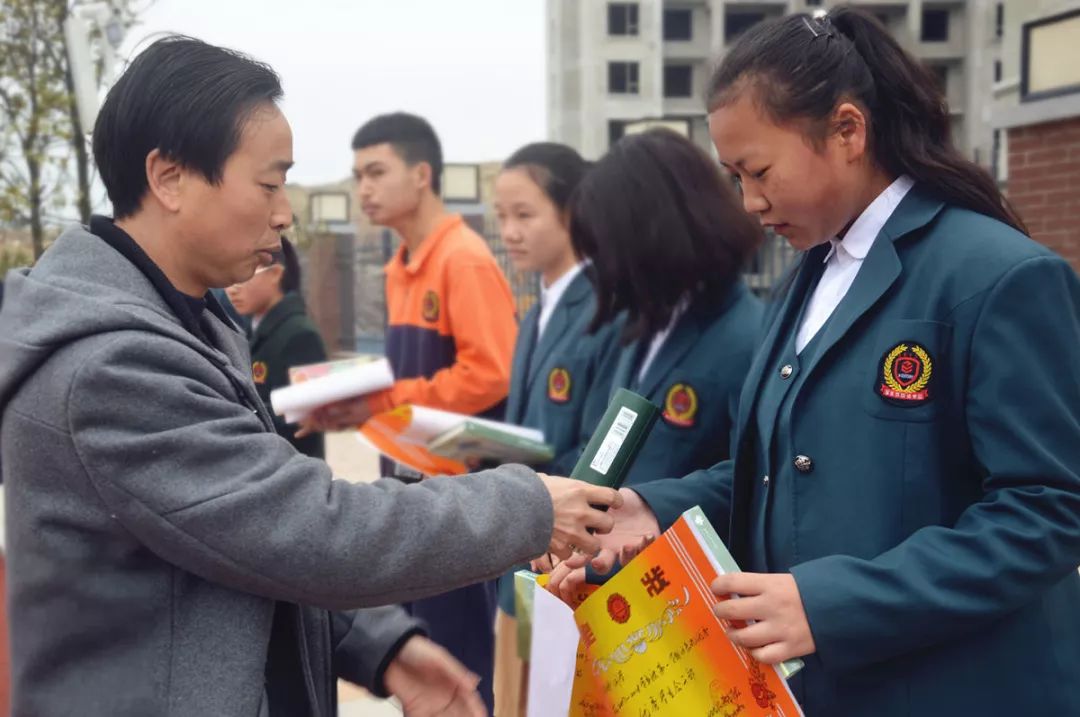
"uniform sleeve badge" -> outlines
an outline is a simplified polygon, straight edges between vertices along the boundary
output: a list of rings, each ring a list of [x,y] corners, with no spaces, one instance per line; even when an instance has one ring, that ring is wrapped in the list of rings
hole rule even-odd
[[[912,342],[898,344],[885,354],[881,367],[877,388],[877,392],[885,401],[898,405],[918,405],[931,399],[930,383],[933,372],[933,361],[928,351],[921,345]]]
[[[252,376],[255,384],[265,384],[268,376],[268,367],[266,363],[262,361],[255,361],[252,365]]]
[[[663,417],[670,424],[681,427],[688,428],[694,425],[699,405],[698,397],[695,389],[691,385],[684,383],[676,383],[669,388],[665,399]]]
[[[422,301],[422,315],[425,320],[429,322],[434,322],[438,321],[440,313],[440,302],[437,293],[433,290],[428,290],[425,294]]]
[[[570,374],[565,368],[557,367],[551,370],[548,377],[548,397],[552,402],[561,404],[569,402],[572,382]]]

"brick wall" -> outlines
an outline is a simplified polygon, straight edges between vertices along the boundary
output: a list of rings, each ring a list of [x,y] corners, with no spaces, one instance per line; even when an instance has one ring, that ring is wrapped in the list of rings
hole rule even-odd
[[[1027,225],[1032,237],[1063,256],[1080,273],[1080,117],[1013,129],[1008,132],[1008,178],[1006,194]]]

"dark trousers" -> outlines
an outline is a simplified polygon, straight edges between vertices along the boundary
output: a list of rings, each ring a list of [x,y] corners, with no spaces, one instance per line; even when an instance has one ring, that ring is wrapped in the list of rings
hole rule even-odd
[[[494,624],[497,596],[495,581],[486,581],[436,596],[402,605],[409,613],[425,622],[431,639],[445,648],[469,669],[480,677],[479,693],[486,705],[489,714],[493,714]]]

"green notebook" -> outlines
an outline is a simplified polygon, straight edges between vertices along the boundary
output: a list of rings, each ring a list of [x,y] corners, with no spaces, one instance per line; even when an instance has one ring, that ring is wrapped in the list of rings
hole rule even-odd
[[[713,527],[699,506],[695,506],[682,514],[707,554],[711,555],[715,562],[714,566],[718,573],[733,573],[740,572],[738,565]],[[796,658],[784,662],[777,666],[783,676],[789,678],[803,668],[804,664],[802,660]]]
[[[525,661],[529,661],[531,653],[532,621],[535,589],[539,589],[536,582],[537,574],[525,569],[514,572],[515,613],[517,622],[517,646],[519,658]]]
[[[550,462],[554,457],[553,448],[549,444],[510,432],[501,430],[491,425],[472,421],[466,421],[434,438],[428,444],[428,450],[436,455],[464,462],[469,459],[476,459],[494,461],[501,464],[508,463],[522,463],[528,465],[540,465]]]
[[[579,460],[571,473],[570,477],[593,484],[616,488],[620,487],[660,414],[659,408],[640,395],[626,389],[618,389]]]

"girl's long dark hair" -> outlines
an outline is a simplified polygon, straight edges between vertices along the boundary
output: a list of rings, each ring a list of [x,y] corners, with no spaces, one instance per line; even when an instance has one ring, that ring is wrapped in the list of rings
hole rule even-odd
[[[709,84],[708,105],[709,112],[730,102],[749,88],[762,108],[778,124],[808,119],[813,141],[821,141],[829,131],[828,122],[838,103],[854,100],[868,115],[869,149],[878,166],[892,175],[906,174],[942,201],[987,215],[1026,233],[1022,220],[1002,196],[993,179],[981,167],[965,159],[953,146],[947,102],[929,70],[905,51],[872,15],[843,5],[818,18],[799,13],[756,25],[741,36],[716,70]]]
[[[762,231],[757,221],[744,212],[732,184],[722,177],[718,164],[690,140],[669,130],[656,129],[621,138],[581,181],[570,202],[570,235],[577,253],[593,262],[597,304],[592,331],[626,311],[623,342],[647,339],[667,327],[675,309],[686,297],[699,306],[719,304],[728,296],[744,264],[761,243]]]

